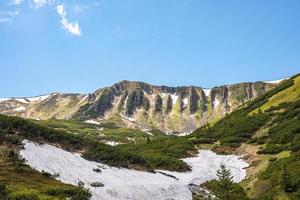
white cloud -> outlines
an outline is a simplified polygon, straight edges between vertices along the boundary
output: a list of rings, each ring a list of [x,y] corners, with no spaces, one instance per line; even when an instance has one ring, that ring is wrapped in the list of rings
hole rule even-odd
[[[61,4],[57,6],[56,5],[56,9],[57,13],[61,16],[61,22],[60,20],[63,29],[67,30],[70,33],[77,36],[81,36],[81,31],[78,23],[76,22],[69,22],[66,16],[67,16],[67,13],[65,9],[64,5]]]
[[[6,11],[0,12],[0,23],[3,23],[11,21],[13,18],[19,15],[19,10],[15,11]]]
[[[3,17],[4,18],[0,18],[0,23],[3,23],[8,22],[12,19],[11,18]]]
[[[30,2],[31,7],[38,8],[42,7],[46,5],[51,5],[56,2],[54,1],[56,0],[29,0]]]
[[[10,3],[12,5],[21,5],[21,3],[25,0],[11,0]]]
[[[6,14],[11,17],[11,18],[19,15],[19,10],[15,11],[6,11],[5,14]]]
[[[81,13],[83,11],[83,7],[78,5],[75,5],[74,8],[74,12],[77,14]]]

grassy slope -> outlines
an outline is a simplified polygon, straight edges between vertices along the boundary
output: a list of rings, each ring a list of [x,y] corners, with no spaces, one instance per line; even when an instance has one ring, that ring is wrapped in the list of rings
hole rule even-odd
[[[248,190],[248,194],[255,199],[281,200],[288,199],[293,200],[300,199],[300,162],[300,113],[300,95],[299,84],[300,76],[298,75],[289,80],[285,81],[277,87],[255,100],[248,103],[238,110],[227,116],[212,126],[198,129],[191,137],[196,137],[201,139],[209,138],[213,140],[219,140],[221,145],[237,147],[242,143],[249,143],[260,148],[258,156],[259,162],[255,163],[258,169],[257,173],[241,184]]]
[[[81,189],[70,185],[64,184],[48,176],[42,174],[32,169],[28,166],[24,164],[22,160],[19,159],[16,152],[21,146],[20,139],[17,135],[10,131],[4,131],[0,130],[0,183],[5,184],[10,194],[11,200],[18,199],[25,199],[24,195],[28,197],[28,199],[54,200],[61,199],[65,199],[68,197],[73,197],[74,200],[82,200],[87,199],[88,193]]]

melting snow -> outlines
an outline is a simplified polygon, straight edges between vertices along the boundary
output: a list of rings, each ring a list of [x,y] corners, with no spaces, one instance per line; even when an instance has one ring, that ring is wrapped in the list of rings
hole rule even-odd
[[[12,110],[19,112],[26,111],[26,107],[22,106],[19,107]]]
[[[193,133],[193,131],[191,132],[187,132],[181,133],[176,136],[179,136],[180,137],[189,135]]]
[[[211,90],[212,89],[203,89],[204,92],[207,97],[209,97]]]
[[[10,98],[0,98],[0,102],[11,100]]]
[[[92,119],[89,120],[84,121],[87,123],[94,124],[100,125],[99,124],[101,123]]]
[[[27,98],[26,99],[31,102],[40,101],[42,101],[48,98],[50,95],[42,95],[44,96],[40,96]]]
[[[173,105],[176,103],[179,96],[175,94],[171,94],[172,101]]]
[[[30,102],[25,99],[21,98],[15,98],[13,99],[22,103],[27,104]]]
[[[213,103],[215,109],[220,103],[220,102],[216,97]]]
[[[184,108],[187,107],[188,102],[188,98],[184,98],[183,101],[183,106]]]
[[[264,81],[265,83],[276,84],[281,82],[290,78],[289,76],[288,78],[276,80],[270,81]]]
[[[111,141],[105,141],[104,143],[111,146],[116,146],[120,144],[119,142]]]
[[[131,122],[135,122],[136,120],[133,118],[122,115],[120,116],[127,120]]]
[[[59,173],[60,175],[57,179],[65,183],[77,185],[79,181],[85,182],[85,187],[90,189],[92,195],[92,200],[115,200],[127,199],[136,200],[140,199],[147,200],[164,200],[168,199],[179,200],[192,200],[192,195],[187,185],[191,183],[199,184],[212,179],[216,179],[216,172],[222,162],[231,170],[234,177],[234,181],[238,182],[244,179],[247,171],[243,169],[249,165],[237,156],[231,155],[219,155],[207,150],[201,150],[196,157],[182,159],[192,167],[192,172],[183,173],[164,171],[162,172],[176,176],[178,180],[159,173],[151,173],[121,168],[110,167],[96,162],[84,160],[78,153],[71,153],[50,145],[39,145],[32,142],[25,141],[24,148],[20,152],[20,154],[30,166],[39,171],[43,170],[52,174]],[[105,186],[96,188],[89,185],[93,182],[101,182]],[[100,168],[102,172],[98,173],[93,170],[96,168]]]

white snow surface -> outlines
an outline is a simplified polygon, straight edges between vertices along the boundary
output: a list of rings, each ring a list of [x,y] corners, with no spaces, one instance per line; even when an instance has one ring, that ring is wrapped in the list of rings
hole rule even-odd
[[[0,98],[0,102],[11,100],[10,98]]]
[[[95,120],[91,119],[90,120],[86,120],[85,123],[95,124],[99,125],[101,123]]]
[[[26,111],[26,107],[22,106],[19,107],[12,110],[19,112]]]
[[[22,98],[15,98],[13,99],[22,103],[27,104],[29,103],[26,99]]]
[[[112,146],[116,146],[120,144],[119,142],[113,141],[107,141],[109,140],[103,142],[106,144]]]
[[[220,103],[220,102],[216,97],[213,103],[215,109]]]
[[[189,135],[193,133],[193,131],[189,132],[187,132],[179,133],[177,136],[181,137]]]
[[[48,98],[50,95],[41,95],[43,96],[39,96],[27,98],[25,98],[31,102],[40,101],[42,101]]]
[[[184,98],[183,101],[183,106],[184,108],[187,107],[188,102],[188,98]]]
[[[290,77],[286,78],[277,80],[268,81],[264,81],[265,83],[276,84],[277,84],[281,82],[290,78]]]
[[[204,92],[207,97],[209,97],[211,90],[212,89],[203,89]]]
[[[234,181],[238,182],[244,179],[247,171],[243,169],[249,165],[238,156],[230,155],[219,155],[207,150],[201,150],[196,157],[182,159],[192,167],[192,171],[185,173],[162,171],[175,176],[179,179],[177,180],[159,173],[151,173],[121,168],[110,167],[100,163],[85,160],[77,153],[70,153],[54,146],[45,144],[41,145],[28,141],[24,141],[24,149],[20,150],[20,155],[26,159],[26,163],[36,170],[41,171],[43,170],[52,174],[59,173],[60,175],[57,179],[65,183],[77,185],[79,181],[85,182],[85,187],[90,189],[92,196],[92,200],[141,200],[165,200],[169,199],[178,200],[192,200],[192,195],[187,185],[191,183],[199,184],[212,179],[216,179],[216,172],[222,162],[231,170],[234,177]],[[105,187],[91,187],[90,183],[100,181]],[[96,168],[101,168],[102,172],[98,173],[92,170]]]
[[[173,105],[176,104],[177,100],[179,96],[180,95],[172,94],[171,95]]]

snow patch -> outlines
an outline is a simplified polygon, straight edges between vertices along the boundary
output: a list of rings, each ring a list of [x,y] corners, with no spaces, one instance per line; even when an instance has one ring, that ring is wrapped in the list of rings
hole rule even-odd
[[[211,92],[211,89],[203,89],[204,93],[205,93],[206,97],[209,97]]]
[[[193,133],[194,132],[183,132],[185,133],[181,133],[177,135],[177,136],[181,137],[189,135]]]
[[[136,120],[133,118],[123,115],[121,115],[121,117],[131,122],[135,122]]]
[[[171,95],[173,105],[176,104],[177,100],[179,96],[180,95],[172,94]]]
[[[116,146],[120,144],[119,142],[111,141],[104,141],[105,144],[112,146]]]
[[[192,172],[183,173],[166,171],[162,172],[175,176],[178,180],[159,173],[151,173],[121,168],[110,167],[103,164],[83,159],[80,154],[68,152],[51,145],[39,145],[25,140],[24,147],[19,153],[31,167],[41,172],[42,170],[52,174],[57,173],[60,175],[57,179],[65,183],[77,185],[79,181],[85,182],[85,187],[90,189],[92,195],[92,200],[116,200],[127,199],[136,200],[140,199],[147,200],[164,200],[168,199],[179,200],[192,200],[192,195],[188,187],[189,183],[199,184],[209,180],[216,179],[216,173],[221,163],[225,164],[230,170],[236,183],[242,180],[246,177],[246,171],[244,168],[249,165],[238,156],[232,155],[218,155],[208,150],[200,150],[198,156],[182,160],[192,167]],[[96,188],[89,185],[93,182],[101,182],[105,186]],[[100,167],[102,172],[98,173],[93,170]]]
[[[0,98],[0,102],[11,100],[10,98]]]
[[[215,109],[220,103],[220,102],[216,97],[213,103]]]
[[[183,101],[183,108],[187,107],[188,102],[188,98],[184,98]]]
[[[95,124],[100,125],[100,122],[96,121],[97,120],[89,119],[91,120],[86,120],[85,123]]]
[[[15,100],[22,103],[27,104],[30,102],[23,98],[14,98],[14,100]]]
[[[19,112],[26,111],[26,107],[22,106],[19,107],[12,110]]]
[[[290,78],[290,77],[286,78],[277,80],[269,81],[264,81],[265,83],[276,84],[280,83],[281,82]]]
[[[43,101],[47,99],[50,95],[41,95],[43,96],[39,96],[27,98],[26,99],[31,102],[39,101]]]

